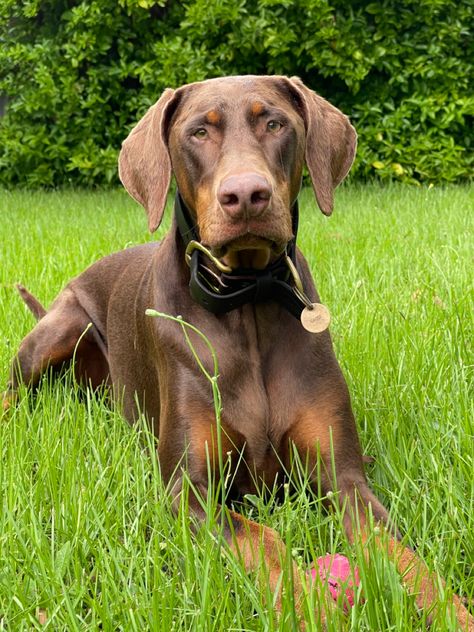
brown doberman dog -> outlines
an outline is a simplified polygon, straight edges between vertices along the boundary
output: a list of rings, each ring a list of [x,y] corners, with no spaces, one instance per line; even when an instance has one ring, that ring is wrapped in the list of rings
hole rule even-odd
[[[294,449],[307,464],[316,488],[337,494],[345,513],[345,527],[349,538],[368,536],[367,506],[379,524],[387,524],[387,512],[368,486],[348,391],[332,348],[325,311],[321,307],[306,261],[295,245],[297,225],[297,199],[306,162],[319,207],[326,216],[332,212],[334,190],[350,169],[356,149],[356,133],[346,116],[295,78],[246,76],[214,79],[167,90],[126,138],[119,159],[120,177],[127,190],[147,211],[151,232],[160,225],[172,173],[176,180],[178,192],[172,228],[161,242],[138,246],[104,257],[67,285],[47,312],[23,287],[19,291],[40,322],[23,341],[13,363],[5,407],[21,382],[34,386],[46,369],[75,359],[76,377],[95,386],[109,381],[130,423],[144,411],[158,440],[158,453],[163,477],[178,496],[181,486],[180,465],[186,453],[186,471],[194,487],[206,496],[209,463],[218,464],[217,445],[234,460],[233,492],[242,495],[284,479]],[[226,533],[230,546],[250,570],[260,565],[259,545],[263,547],[271,589],[277,592],[284,554],[284,543],[274,531],[231,511],[232,528]],[[148,308],[183,318],[203,332],[218,352],[222,408],[221,436],[218,442],[214,407],[209,385],[175,321],[145,315]],[[436,607],[438,578],[430,574],[423,562],[395,538],[390,538],[388,547],[406,584],[416,592],[419,607]],[[474,620],[456,596],[453,603],[461,628],[474,630]],[[201,339],[194,339],[195,349],[207,368],[211,366],[211,355]],[[194,496],[189,503],[199,517],[201,506]],[[295,592],[303,589],[295,569]],[[304,328],[299,315],[310,317]]]

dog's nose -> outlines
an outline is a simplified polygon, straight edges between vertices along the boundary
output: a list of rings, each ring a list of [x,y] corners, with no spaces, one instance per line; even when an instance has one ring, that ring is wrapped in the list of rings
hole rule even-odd
[[[222,208],[231,218],[236,219],[246,218],[247,219],[254,218],[260,215],[268,208],[272,193],[270,184],[265,177],[254,173],[242,173],[244,174],[233,175],[226,178],[221,182],[217,192],[217,198]]]

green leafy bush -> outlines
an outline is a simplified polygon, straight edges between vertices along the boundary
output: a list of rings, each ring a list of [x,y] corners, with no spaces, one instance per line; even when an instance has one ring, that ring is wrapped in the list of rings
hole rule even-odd
[[[154,102],[165,87],[225,74],[268,73],[295,74],[353,118],[361,138],[354,174],[360,177],[381,177],[416,182],[456,181],[470,177],[473,170],[473,78],[474,40],[468,29],[474,18],[474,6],[471,0],[384,0],[370,4],[354,0],[189,0],[185,3],[172,0],[0,0],[0,92],[9,95],[7,115],[0,120],[0,185],[58,185],[68,183],[91,185],[116,182],[116,157],[123,138],[149,105]]]

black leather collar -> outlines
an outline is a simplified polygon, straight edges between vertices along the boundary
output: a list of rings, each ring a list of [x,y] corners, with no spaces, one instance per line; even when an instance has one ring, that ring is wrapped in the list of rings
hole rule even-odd
[[[286,252],[276,261],[263,270],[247,269],[236,269],[229,273],[214,271],[205,261],[203,253],[198,250],[193,251],[190,258],[190,294],[195,301],[209,311],[215,314],[226,313],[247,303],[258,303],[266,301],[277,301],[294,316],[299,319],[305,304],[295,293],[294,285],[290,284],[292,277],[285,259],[285,253],[296,266],[296,238],[298,226],[298,204],[296,200],[292,209],[292,219],[293,237],[287,245]],[[199,241],[199,235],[190,213],[177,191],[175,203],[175,215],[179,232],[186,248],[191,241]]]

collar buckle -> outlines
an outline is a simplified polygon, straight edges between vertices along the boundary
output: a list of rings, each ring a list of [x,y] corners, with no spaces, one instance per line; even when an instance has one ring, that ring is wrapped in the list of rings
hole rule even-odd
[[[191,240],[188,244],[185,251],[185,259],[189,267],[191,264],[191,258],[194,251],[199,251],[206,255],[216,267],[220,272],[227,273],[232,273],[232,268],[224,264],[212,254],[210,250],[204,246],[199,242],[195,240]]]

